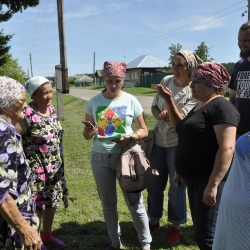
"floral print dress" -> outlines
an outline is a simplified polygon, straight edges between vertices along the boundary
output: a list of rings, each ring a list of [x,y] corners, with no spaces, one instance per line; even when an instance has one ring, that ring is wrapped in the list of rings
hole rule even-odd
[[[28,126],[28,131],[23,137],[23,145],[25,153],[28,159],[31,170],[31,186],[33,195],[36,201],[37,209],[51,208],[54,212],[58,209],[61,198],[64,202],[64,206],[67,207],[68,205],[67,199],[68,191],[64,174],[64,169],[62,149],[62,137],[63,131],[53,106],[49,106],[50,112],[50,116],[46,117],[43,116],[38,113],[29,105],[26,109],[26,118]]]
[[[20,212],[27,222],[32,226],[37,229],[39,224],[39,220],[35,212],[35,204],[31,194],[31,190],[29,185],[30,169],[27,161],[25,157],[20,139],[22,138],[17,132],[13,125],[0,116],[0,204],[3,203],[9,193],[13,197]],[[21,237],[16,232],[13,227],[8,224],[0,214],[0,249],[21,249],[23,242]]]

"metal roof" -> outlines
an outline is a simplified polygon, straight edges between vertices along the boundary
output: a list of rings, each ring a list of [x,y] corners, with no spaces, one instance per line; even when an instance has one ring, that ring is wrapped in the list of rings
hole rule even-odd
[[[156,58],[149,55],[143,55],[135,59],[129,63],[127,65],[127,69],[140,68],[158,68],[167,67],[168,65],[168,63],[162,61]]]
[[[103,77],[103,75],[102,70],[96,70],[95,75],[98,77]]]
[[[94,79],[86,75],[83,75],[83,76],[75,81],[76,82],[92,82]]]

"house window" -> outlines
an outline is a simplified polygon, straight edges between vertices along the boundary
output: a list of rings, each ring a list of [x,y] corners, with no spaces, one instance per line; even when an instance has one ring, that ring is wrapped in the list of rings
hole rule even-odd
[[[132,72],[132,80],[137,80],[138,78],[138,72]]]
[[[129,73],[126,73],[126,75],[125,80],[129,80]]]

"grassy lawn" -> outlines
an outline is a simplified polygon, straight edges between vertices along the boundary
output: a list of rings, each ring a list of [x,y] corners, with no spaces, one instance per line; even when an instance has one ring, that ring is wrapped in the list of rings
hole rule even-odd
[[[64,101],[64,115],[65,119],[62,123],[64,130],[64,146],[65,172],[69,190],[69,207],[65,209],[61,207],[55,217],[53,228],[55,236],[67,242],[69,246],[68,249],[75,250],[89,249],[96,250],[105,250],[110,244],[110,240],[107,233],[103,218],[101,204],[98,197],[96,188],[90,165],[90,159],[92,144],[92,140],[86,141],[82,135],[83,125],[80,121],[83,119],[86,105],[86,101],[67,95],[63,95]],[[161,221],[161,227],[152,233],[153,240],[151,249],[171,249],[175,250],[186,249],[198,249],[194,240],[192,221],[188,220],[187,224],[183,226],[183,232],[180,244],[172,247],[166,245],[165,240],[166,234],[170,226],[167,220],[167,200],[164,209],[164,215]],[[122,233],[121,238],[124,245],[124,249],[140,249],[140,245],[136,235],[134,233],[134,228],[130,214],[123,199],[122,194],[118,187],[118,200],[119,217]],[[151,115],[146,115],[146,122],[149,129],[153,127],[154,119]],[[144,191],[144,201],[146,206],[146,191]],[[54,97],[54,106],[56,106],[56,98]],[[151,91],[151,89],[147,89],[143,91]],[[48,249],[53,250],[53,246]]]

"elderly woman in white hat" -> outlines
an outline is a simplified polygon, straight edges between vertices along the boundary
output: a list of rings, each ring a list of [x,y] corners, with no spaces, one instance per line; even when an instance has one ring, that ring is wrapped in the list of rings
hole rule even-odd
[[[11,250],[16,249],[40,249],[42,241],[37,231],[39,220],[34,208],[34,202],[32,198],[29,184],[30,170],[22,148],[21,140],[21,136],[14,127],[19,120],[24,118],[24,109],[27,107],[25,93],[25,88],[20,83],[13,79],[5,76],[0,76],[0,249],[7,249]]]
[[[62,135],[63,131],[60,123],[52,105],[52,98],[53,96],[51,83],[45,78],[40,76],[36,76],[29,79],[25,84],[25,88],[33,100],[28,105],[25,112],[26,122],[21,122],[21,128],[23,132],[23,145],[26,156],[28,158],[32,172],[31,177],[31,184],[33,195],[36,201],[37,213],[40,219],[43,223],[43,228],[41,236],[44,244],[49,243],[61,248],[67,246],[64,242],[52,236],[52,228],[54,213],[58,209],[60,200],[61,198],[64,202],[64,206],[68,207],[67,199],[68,191],[64,175],[64,171],[62,151]],[[41,249],[46,250],[45,245]]]

